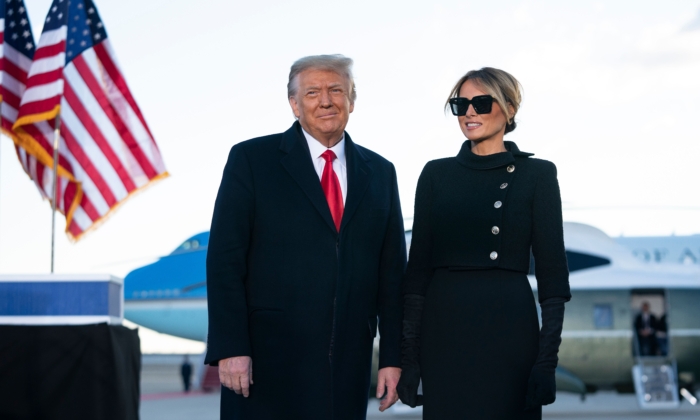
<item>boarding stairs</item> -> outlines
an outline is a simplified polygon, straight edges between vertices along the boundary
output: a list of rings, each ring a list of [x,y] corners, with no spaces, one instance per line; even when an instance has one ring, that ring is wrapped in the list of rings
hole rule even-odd
[[[664,356],[640,356],[639,343],[635,333],[634,339],[635,359],[635,363],[632,369],[633,380],[638,403],[640,408],[652,410],[657,409],[671,409],[678,408],[680,404],[679,396],[677,366],[669,347],[668,354]]]

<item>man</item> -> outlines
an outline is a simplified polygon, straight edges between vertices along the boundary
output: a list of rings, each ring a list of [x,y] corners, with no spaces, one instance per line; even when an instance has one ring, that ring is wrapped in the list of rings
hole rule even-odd
[[[352,60],[339,55],[304,57],[293,64],[289,76],[288,99],[297,120],[288,131],[239,143],[231,149],[216,202],[207,257],[207,275],[209,322],[208,348],[205,363],[218,365],[222,384],[221,419],[275,419],[294,420],[364,419],[366,415],[373,341],[379,323],[380,345],[377,397],[384,395],[379,409],[383,411],[397,401],[396,386],[399,378],[402,307],[400,297],[400,283],[406,260],[405,240],[394,165],[378,155],[355,144],[345,130],[356,96],[351,70]]]
[[[650,356],[654,355],[656,351],[655,333],[657,321],[654,315],[650,313],[650,307],[649,303],[645,301],[641,305],[642,312],[638,314],[635,320],[635,327],[637,334],[639,346],[639,352],[641,356]]]
[[[192,366],[187,355],[185,355],[183,362],[180,367],[180,373],[183,381],[184,391],[186,394],[190,391],[192,371]]]

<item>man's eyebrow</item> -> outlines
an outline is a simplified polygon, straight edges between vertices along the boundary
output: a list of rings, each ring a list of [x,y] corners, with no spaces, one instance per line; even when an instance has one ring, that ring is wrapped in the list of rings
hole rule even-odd
[[[309,86],[305,87],[304,91],[315,90],[320,90],[321,88],[322,87],[315,85],[311,85],[313,86]],[[344,87],[343,86],[343,84],[341,83],[332,83],[327,86],[330,88]]]

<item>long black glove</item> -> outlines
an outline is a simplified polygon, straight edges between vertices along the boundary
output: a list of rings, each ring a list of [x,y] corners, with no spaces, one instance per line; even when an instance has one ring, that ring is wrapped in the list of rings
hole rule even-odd
[[[424,297],[416,294],[409,294],[404,296],[404,311],[402,344],[401,348],[402,352],[401,365],[402,363],[402,373],[397,388],[398,395],[402,402],[412,407],[423,405],[422,396],[417,394],[420,381],[420,364],[419,360],[420,352],[420,338],[421,322],[423,309]]]
[[[556,398],[556,390],[555,371],[558,361],[557,355],[561,341],[561,336],[566,298],[552,297],[541,303],[542,327],[540,331],[538,357],[532,369],[528,384],[526,399],[526,409],[532,409],[553,403]]]

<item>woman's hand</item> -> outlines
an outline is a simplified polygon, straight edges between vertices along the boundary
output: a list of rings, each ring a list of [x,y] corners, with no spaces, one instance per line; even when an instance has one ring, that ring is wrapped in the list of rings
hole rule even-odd
[[[526,410],[535,409],[543,405],[547,405],[555,402],[556,396],[556,387],[555,372],[534,367],[531,373],[528,383],[528,388],[526,398]]]
[[[420,382],[420,370],[414,367],[404,367],[402,370],[401,376],[397,386],[397,390],[400,400],[405,404],[413,408],[423,405],[423,396],[418,394],[418,390]]]
[[[415,407],[423,404],[423,399],[417,393],[420,382],[420,334],[424,299],[422,295],[408,294],[404,296],[404,313],[402,339],[401,347],[402,353],[401,363],[402,365],[402,373],[397,388],[398,395],[402,402],[412,407]]]

